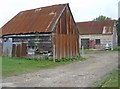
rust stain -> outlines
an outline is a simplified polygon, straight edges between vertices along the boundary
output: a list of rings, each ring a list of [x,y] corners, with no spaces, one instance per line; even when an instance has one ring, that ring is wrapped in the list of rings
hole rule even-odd
[[[57,21],[57,25],[56,23],[55,28],[51,34],[52,38],[52,46],[56,48],[53,49],[52,47],[52,52],[54,52],[55,59],[56,58],[71,57],[79,54],[79,43],[78,45],[79,37],[78,30],[75,22],[71,12],[68,3],[66,8],[65,6],[66,4],[55,5],[47,7],[40,8],[24,11],[21,12],[16,15],[15,17],[2,27],[3,31],[3,35],[16,34],[32,33],[41,32],[50,32],[51,29],[56,21]],[[26,56],[27,54],[26,55],[27,48],[27,44],[13,44],[13,50],[12,52],[13,56],[22,57]],[[58,20],[58,18],[60,14],[60,18]],[[64,12],[62,12],[63,11],[64,9]],[[62,13],[61,15],[61,11]],[[17,50],[19,51],[16,51]]]
[[[19,13],[7,23],[2,27],[3,31],[2,30],[3,35],[14,34],[21,34],[28,33],[43,32],[49,32],[51,29],[56,20],[63,9],[65,5],[66,4],[58,4],[60,5],[56,5],[45,7],[43,7],[35,9],[23,11]]]

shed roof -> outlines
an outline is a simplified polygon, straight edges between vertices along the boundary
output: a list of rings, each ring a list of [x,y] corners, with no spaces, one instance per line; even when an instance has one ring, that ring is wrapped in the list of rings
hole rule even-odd
[[[2,28],[0,28],[0,38],[2,35]]]
[[[62,11],[67,4],[58,4],[60,5],[55,5],[44,7],[34,9],[23,11],[22,11],[19,13],[14,17],[7,23],[2,27],[2,31],[3,29],[2,33],[3,35],[18,34],[33,33],[40,32],[38,33],[43,32],[50,32],[50,31],[52,28],[55,22],[59,16],[62,12]]]
[[[77,22],[77,26],[78,24],[80,34],[86,35],[89,34],[112,34],[113,32],[113,28],[115,24],[115,20],[108,20],[104,21],[95,21],[81,22]]]

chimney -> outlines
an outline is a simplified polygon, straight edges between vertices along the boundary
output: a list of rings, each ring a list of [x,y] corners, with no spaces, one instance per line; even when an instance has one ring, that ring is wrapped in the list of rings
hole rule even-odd
[[[107,28],[105,25],[103,28],[103,30],[102,34],[106,34]]]

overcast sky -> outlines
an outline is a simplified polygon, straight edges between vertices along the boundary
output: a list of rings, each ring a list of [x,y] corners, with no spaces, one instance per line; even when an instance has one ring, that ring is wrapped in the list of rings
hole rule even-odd
[[[18,13],[21,11],[35,8],[43,7],[56,4],[60,4],[69,3],[70,8],[72,12],[74,18],[76,22],[80,22],[93,20],[93,18],[100,16],[98,15],[103,15],[109,17],[111,17],[113,19],[117,19],[118,17],[118,3],[120,0],[1,0],[0,5],[0,27],[1,27],[6,23]]]

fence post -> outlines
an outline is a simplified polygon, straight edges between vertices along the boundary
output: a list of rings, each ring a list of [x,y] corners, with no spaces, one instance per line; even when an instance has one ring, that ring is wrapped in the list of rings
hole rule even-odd
[[[82,46],[82,55],[84,58],[84,46]]]
[[[55,62],[55,45],[53,45],[53,62]]]

